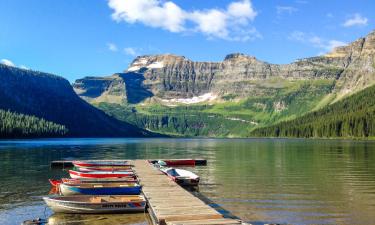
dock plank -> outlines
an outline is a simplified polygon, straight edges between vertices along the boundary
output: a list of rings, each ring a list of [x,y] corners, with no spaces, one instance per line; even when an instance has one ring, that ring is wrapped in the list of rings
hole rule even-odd
[[[155,224],[166,225],[197,225],[201,224],[214,225],[214,224],[221,225],[242,224],[238,220],[225,218],[213,208],[205,203],[189,192],[178,185],[160,171],[154,167],[146,160],[133,160],[132,162],[133,168],[142,186],[142,191],[146,198],[148,203],[150,214],[155,217],[153,220]]]

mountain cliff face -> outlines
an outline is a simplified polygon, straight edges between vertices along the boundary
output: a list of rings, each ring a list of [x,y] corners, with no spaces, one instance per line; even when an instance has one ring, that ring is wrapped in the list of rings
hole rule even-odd
[[[158,111],[159,115],[174,113],[176,108],[183,107],[190,110],[197,105],[208,105],[204,112],[222,116],[228,120],[247,123],[254,127],[271,123],[279,120],[297,117],[307,112],[324,106],[365,88],[375,83],[375,32],[371,32],[366,38],[361,38],[346,46],[336,48],[328,54],[321,56],[298,60],[292,63],[283,65],[272,64],[258,60],[254,57],[238,53],[227,55],[222,62],[194,62],[184,57],[169,54],[161,55],[139,56],[134,60],[126,71],[106,77],[87,77],[79,80],[73,85],[76,92],[87,101],[94,104],[107,104],[134,105],[132,112],[136,111],[140,114],[155,115],[155,104],[165,108],[165,112]]]
[[[8,111],[30,115],[63,125],[68,129],[68,136],[79,136],[83,137],[98,136],[142,136],[148,133],[132,125],[117,120],[113,118],[79,98],[73,90],[69,82],[63,78],[50,74],[21,69],[0,64],[0,109]]]

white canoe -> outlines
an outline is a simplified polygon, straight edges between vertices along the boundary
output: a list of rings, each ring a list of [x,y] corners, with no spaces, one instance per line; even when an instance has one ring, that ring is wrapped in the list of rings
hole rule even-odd
[[[46,203],[54,212],[59,213],[83,213],[87,214],[104,213],[134,212],[144,212],[146,204],[145,198],[141,195],[102,196],[83,196],[70,196],[48,197],[44,197],[43,199]]]
[[[167,167],[163,167],[159,169],[177,183],[183,186],[197,186],[199,183],[200,178],[197,175],[190,171],[181,169],[171,168]]]

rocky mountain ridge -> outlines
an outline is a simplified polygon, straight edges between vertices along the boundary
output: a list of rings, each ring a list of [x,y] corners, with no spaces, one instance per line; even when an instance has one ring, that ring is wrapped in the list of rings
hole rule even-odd
[[[231,137],[247,137],[254,129],[297,118],[305,114],[322,108],[359,91],[375,83],[375,31],[365,37],[361,38],[346,46],[339,47],[325,55],[297,60],[289,64],[273,64],[262,61],[254,57],[239,53],[229,54],[220,62],[195,62],[184,57],[171,54],[139,56],[132,62],[127,70],[107,77],[90,77],[77,80],[74,85],[75,91],[83,98],[116,118],[133,124],[139,127],[166,134],[189,136]]]
[[[259,96],[263,94],[268,85],[275,85],[275,79],[281,83],[296,80],[332,80],[336,82],[333,92],[335,98],[339,99],[343,96],[362,89],[374,83],[375,79],[374,57],[375,49],[375,31],[364,38],[361,38],[346,46],[340,47],[325,55],[298,60],[292,63],[283,65],[273,64],[261,61],[252,56],[236,53],[227,55],[222,62],[194,62],[184,57],[170,54],[160,55],[149,55],[137,57],[123,73],[105,77],[88,77],[75,81],[74,88],[79,95],[90,102],[128,103],[130,91],[126,87],[133,87],[133,91],[139,89],[143,95],[135,101],[130,100],[130,103],[138,103],[151,97],[163,99],[183,99],[202,96],[209,93],[221,99],[226,96],[231,96],[235,98],[244,98],[255,95]]]

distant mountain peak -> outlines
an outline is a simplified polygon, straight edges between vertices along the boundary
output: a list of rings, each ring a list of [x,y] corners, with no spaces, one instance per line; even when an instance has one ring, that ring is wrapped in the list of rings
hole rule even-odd
[[[138,71],[142,69],[160,69],[164,67],[169,64],[172,64],[177,61],[183,61],[187,59],[183,56],[180,56],[172,54],[162,54],[158,55],[145,55],[136,57],[130,65],[126,72],[134,72]]]
[[[242,59],[249,59],[256,60],[256,57],[248,55],[241,53],[233,53],[226,55],[226,56],[224,60],[225,61],[231,60]]]

